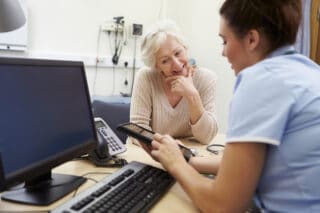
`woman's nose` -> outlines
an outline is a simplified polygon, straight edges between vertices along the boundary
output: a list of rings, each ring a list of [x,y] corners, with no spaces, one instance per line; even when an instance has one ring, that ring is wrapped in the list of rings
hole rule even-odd
[[[172,62],[173,60],[173,68],[179,68],[179,70],[182,66],[182,62],[177,58],[173,58]]]

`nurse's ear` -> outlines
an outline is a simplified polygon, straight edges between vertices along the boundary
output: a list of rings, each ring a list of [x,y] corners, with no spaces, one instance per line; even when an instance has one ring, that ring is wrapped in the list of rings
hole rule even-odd
[[[257,30],[253,29],[254,30],[249,30],[245,37],[245,44],[248,49],[252,51],[257,49],[261,44],[261,36],[259,32]]]

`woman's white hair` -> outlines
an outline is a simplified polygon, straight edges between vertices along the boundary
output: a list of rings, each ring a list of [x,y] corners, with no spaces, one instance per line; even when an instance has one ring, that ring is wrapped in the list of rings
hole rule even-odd
[[[156,53],[167,38],[169,36],[173,37],[174,38],[181,44],[186,48],[187,48],[187,46],[184,38],[180,33],[180,31],[176,24],[176,23],[171,20],[161,20],[154,25],[145,35],[142,42],[141,49],[141,56],[143,61],[145,65],[153,69],[155,69],[156,63]]]

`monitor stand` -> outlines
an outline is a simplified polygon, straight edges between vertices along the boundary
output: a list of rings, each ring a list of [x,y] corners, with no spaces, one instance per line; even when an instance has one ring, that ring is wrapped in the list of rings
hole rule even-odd
[[[25,183],[25,185],[20,185],[13,188],[1,194],[1,199],[9,201],[27,204],[38,205],[48,205],[57,200],[76,189],[82,184],[86,181],[86,178],[79,176],[68,175],[62,174],[53,174],[49,173],[30,181]]]

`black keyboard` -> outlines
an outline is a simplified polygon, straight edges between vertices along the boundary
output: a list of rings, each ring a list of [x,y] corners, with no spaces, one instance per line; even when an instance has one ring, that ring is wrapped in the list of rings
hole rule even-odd
[[[83,213],[104,212],[129,213],[142,212],[146,212],[164,195],[174,182],[174,179],[166,172],[158,168],[137,162],[131,162],[105,178],[57,208],[51,211],[53,213],[72,213],[79,212]]]

